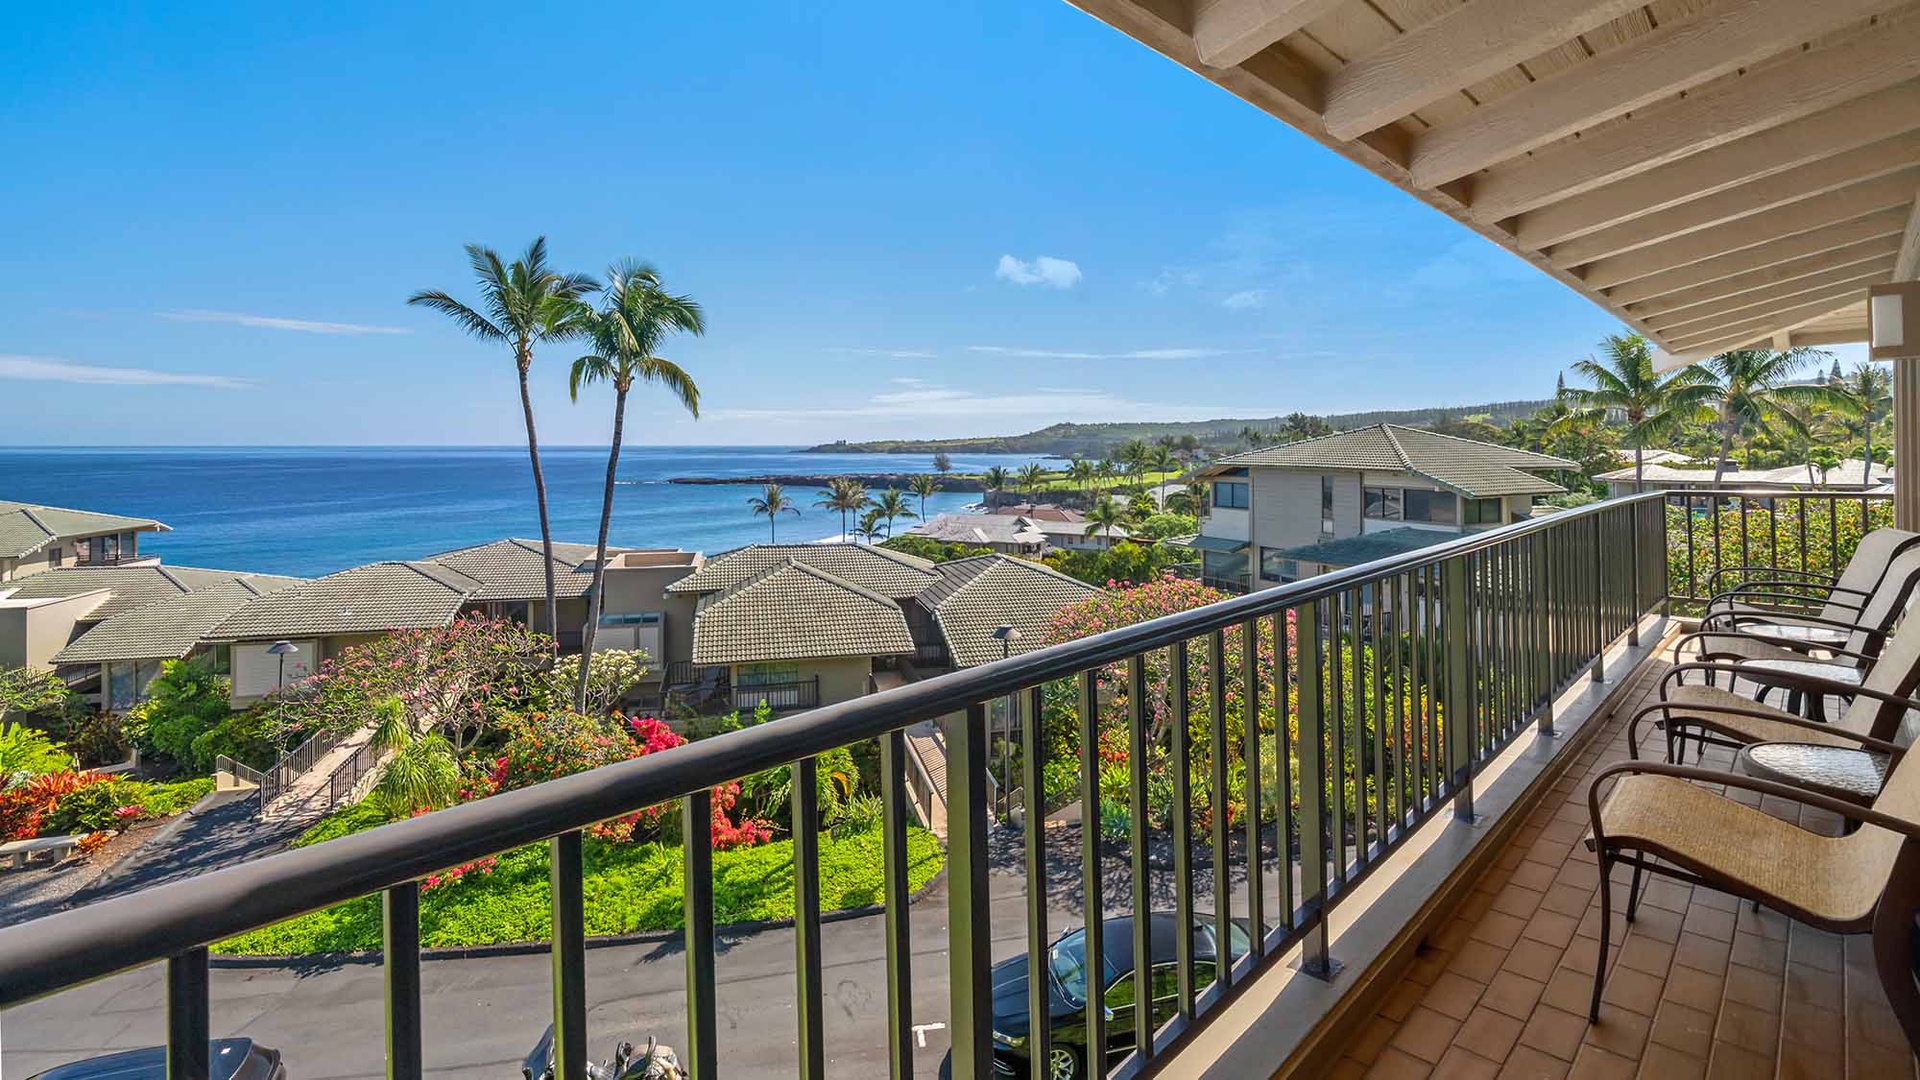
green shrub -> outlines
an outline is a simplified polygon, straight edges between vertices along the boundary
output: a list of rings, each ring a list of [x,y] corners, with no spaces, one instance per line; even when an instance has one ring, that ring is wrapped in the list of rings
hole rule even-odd
[[[944,542],[929,537],[907,534],[889,538],[877,546],[939,563],[993,553],[992,548],[953,542]]]
[[[149,700],[129,714],[129,728],[146,747],[170,757],[187,767],[202,771],[211,768],[211,756],[201,760],[196,754],[195,743],[202,736],[230,719],[231,680],[215,672],[209,659],[203,656],[184,660],[166,660],[148,688]]]
[[[53,810],[41,823],[42,836],[95,831],[125,826],[135,820],[170,817],[187,809],[211,792],[214,786],[212,778],[201,778],[175,783],[150,783],[122,777],[114,777],[68,792],[60,797]]]
[[[6,788],[15,777],[43,775],[72,768],[74,763],[71,755],[56,745],[44,732],[16,723],[0,723],[0,789]]]
[[[195,738],[190,746],[193,759],[210,768],[215,758],[222,755],[255,768],[264,770],[274,765],[280,756],[278,725],[270,709],[258,706],[232,714]]]

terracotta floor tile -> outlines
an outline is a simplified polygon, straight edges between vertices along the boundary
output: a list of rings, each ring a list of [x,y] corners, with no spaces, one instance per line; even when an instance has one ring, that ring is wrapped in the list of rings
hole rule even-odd
[[[1709,1059],[1708,1080],[1751,1080],[1772,1075],[1775,1067],[1774,1058],[1770,1055],[1759,1054],[1731,1043],[1716,1041]]]
[[[1482,1058],[1460,1045],[1456,1045],[1442,1059],[1430,1075],[1433,1080],[1493,1080],[1499,1073],[1499,1063]]]
[[[1725,984],[1725,996],[1728,1001],[1735,1001],[1772,1013],[1778,1013],[1781,1009],[1783,994],[1783,978],[1735,962],[1729,967]]]
[[[1444,950],[1424,947],[1406,972],[1405,979],[1429,987],[1445,969],[1452,955]]]
[[[1631,926],[1634,934],[1663,942],[1671,945],[1679,941],[1683,932],[1684,916],[1680,913],[1648,907],[1644,902]]]
[[[1361,1080],[1366,1074],[1367,1066],[1351,1058],[1342,1058],[1327,1075],[1327,1080]]]
[[[1637,1075],[1638,1060],[1618,1056],[1593,1046],[1583,1046],[1569,1074],[1569,1080],[1629,1080]]]
[[[1545,894],[1551,887],[1558,867],[1554,865],[1527,861],[1522,861],[1514,868],[1508,886],[1519,886]]]
[[[1420,1004],[1454,1020],[1465,1020],[1479,1001],[1486,987],[1481,984],[1450,971],[1443,973],[1421,1000]]]
[[[1629,968],[1616,966],[1607,976],[1602,997],[1604,1020],[1606,1007],[1623,1008],[1650,1018],[1657,1011],[1664,987],[1663,979]]]
[[[1777,1066],[1779,1080],[1833,1080],[1843,1074],[1844,1052],[1825,1051],[1817,1050],[1804,1043],[1783,1039]]]
[[[1835,1055],[1843,1050],[1845,1037],[1844,1016],[1835,1011],[1791,1002],[1782,1014],[1781,1029],[1782,1041],[1799,1043],[1814,1051]]]
[[[1542,1005],[1536,1009],[1523,1029],[1520,1042],[1570,1063],[1574,1061],[1589,1023],[1584,1015]]]
[[[1397,1048],[1431,1064],[1436,1063],[1446,1052],[1459,1028],[1459,1021],[1422,1006],[1416,1007],[1390,1040],[1389,1048]]]
[[[1481,998],[1482,1005],[1523,1021],[1528,1018],[1544,992],[1546,984],[1511,971],[1502,971],[1489,986]]]
[[[1844,980],[1840,973],[1790,965],[1784,977],[1784,997],[1789,1006],[1798,1003],[1840,1011],[1845,1005]]]
[[[1498,1074],[1499,1080],[1564,1080],[1572,1064],[1524,1044],[1515,1046]]]
[[[1723,994],[1724,981],[1720,976],[1677,964],[1669,972],[1663,993],[1664,998],[1705,1012],[1717,1014]]]
[[[1447,969],[1464,977],[1483,984],[1491,981],[1507,958],[1507,950],[1479,941],[1469,940],[1451,957]]]
[[[1643,1080],[1698,1080],[1706,1075],[1708,1064],[1705,1058],[1692,1056],[1663,1044],[1650,1044],[1641,1059],[1638,1076]],[[1763,1080],[1763,1078],[1750,1078],[1750,1080]]]
[[[1431,1064],[1390,1046],[1380,1056],[1365,1075],[1368,1080],[1425,1080],[1431,1073]]]
[[[1545,982],[1560,963],[1564,954],[1562,948],[1529,938],[1522,938],[1509,952],[1503,964],[1503,969],[1536,981]]]
[[[1843,950],[1840,936],[1795,923],[1791,933],[1789,948],[1789,966],[1806,966],[1825,972],[1840,972],[1843,961]]]
[[[1846,1065],[1846,1080],[1912,1080],[1915,1075],[1914,1058],[1910,1052],[1870,1045],[1856,1046],[1849,1044]]]
[[[1523,1021],[1483,1005],[1474,1010],[1462,1026],[1455,1038],[1455,1045],[1496,1063],[1504,1061],[1523,1029]]]
[[[1486,942],[1498,948],[1510,949],[1529,925],[1526,921],[1506,913],[1490,911],[1479,920],[1470,933],[1470,939]]]
[[[1772,940],[1754,934],[1738,933],[1732,945],[1731,958],[1733,963],[1757,969],[1776,976],[1784,973],[1786,961],[1786,943],[1784,939]]]
[[[1705,1062],[1713,1040],[1716,1018],[1713,1013],[1695,1009],[1667,1000],[1660,1007],[1649,1036],[1652,1041],[1701,1059]]]
[[[1582,1042],[1628,1059],[1637,1059],[1645,1046],[1651,1025],[1651,1019],[1647,1016],[1624,1009],[1602,1004],[1599,1023],[1590,1024]]]
[[[1675,953],[1675,963],[1724,976],[1729,960],[1731,946],[1729,942],[1687,933],[1678,943]]]
[[[1415,982],[1403,980],[1387,994],[1378,1012],[1379,1015],[1395,1022],[1403,1021],[1414,1006],[1420,1003],[1428,989]]]
[[[1491,905],[1492,910],[1505,912],[1520,918],[1530,918],[1540,906],[1543,896],[1542,892],[1510,884],[1501,890]]]
[[[1685,933],[1698,935],[1718,941],[1731,942],[1735,934],[1736,918],[1731,912],[1718,910],[1704,905],[1697,899],[1685,917],[1683,928]]]
[[[1584,914],[1592,900],[1595,892],[1590,883],[1584,887],[1576,885],[1555,883],[1547,890],[1541,902],[1541,908],[1576,918]]]
[[[1592,990],[1592,976],[1566,968],[1562,968],[1555,971],[1542,994],[1540,1004],[1548,1005],[1583,1016],[1590,1003]]]
[[[1646,973],[1657,978],[1665,978],[1671,965],[1675,949],[1672,945],[1641,934],[1637,925],[1621,947],[1620,964],[1625,967]]]
[[[1777,1051],[1780,1023],[1779,1015],[1728,1000],[1721,1009],[1716,1037],[1720,1041],[1734,1044],[1751,1051],[1771,1057]]]

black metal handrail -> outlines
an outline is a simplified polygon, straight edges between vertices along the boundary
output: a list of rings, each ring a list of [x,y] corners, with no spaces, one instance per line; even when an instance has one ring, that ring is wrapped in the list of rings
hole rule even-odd
[[[1196,872],[1216,874],[1216,941],[1230,940],[1229,869],[1238,847],[1252,952],[1220,966],[1212,986],[1196,985],[1190,934],[1179,933],[1180,996],[1175,1016],[1158,1017],[1148,994],[1124,1017],[1137,1041],[1117,1075],[1134,1075],[1184,1039],[1257,971],[1300,943],[1308,971],[1330,971],[1327,913],[1419,825],[1449,806],[1470,817],[1475,774],[1506,742],[1534,723],[1549,729],[1553,693],[1585,674],[1599,679],[1604,651],[1665,601],[1667,594],[1663,496],[1654,492],[1590,505],[938,677],[100,903],[0,931],[0,1007],[161,959],[168,960],[169,1057],[191,1076],[206,1054],[208,943],[366,894],[385,894],[390,1076],[421,1075],[418,880],[442,868],[546,839],[552,847],[556,1077],[586,1075],[582,830],[594,823],[678,798],[683,812],[688,1020],[685,1058],[695,1078],[715,1076],[716,1045],[710,792],[713,786],[792,762],[800,1076],[823,1073],[816,756],[843,746],[880,739],[891,1073],[911,1076],[913,1045],[907,928],[905,727],[947,717],[949,962],[953,1076],[986,1076],[991,1069],[988,888],[987,701],[1022,693],[1023,789],[1042,792],[1044,686],[1068,681],[1077,692],[1080,745],[1099,741],[1102,668],[1125,666],[1133,911],[1149,910],[1148,808],[1147,653],[1167,650],[1169,694],[1178,714],[1169,745],[1176,917],[1193,918]],[[1103,924],[1099,754],[1079,755],[1087,954],[1099,954]],[[1024,815],[1029,953],[1041,956],[1049,944],[1042,812]],[[1234,754],[1253,778],[1265,753],[1278,754],[1275,806],[1250,782],[1236,837],[1227,822],[1228,771]],[[1210,824],[1194,829],[1190,727],[1210,723]],[[1227,703],[1234,692],[1251,718],[1262,700],[1278,705],[1271,734],[1252,721],[1240,746],[1228,743]],[[1044,1062],[1049,1038],[1044,980],[1033,980],[1031,1055]],[[1297,659],[1261,673],[1254,641],[1270,639],[1283,657],[1288,626],[1296,628]],[[1107,1016],[1097,997],[1085,1009],[1090,1047],[1106,1047]],[[1152,950],[1136,940],[1137,985],[1149,984]],[[1211,872],[1196,869],[1194,845],[1211,847]],[[1245,645],[1240,665],[1229,665],[1230,634]],[[1261,871],[1278,861],[1277,897]]]
[[[322,730],[314,734],[287,753],[265,772],[259,783],[257,813],[264,814],[268,806],[289,788],[297,779],[308,771],[338,743],[339,735],[331,730]]]

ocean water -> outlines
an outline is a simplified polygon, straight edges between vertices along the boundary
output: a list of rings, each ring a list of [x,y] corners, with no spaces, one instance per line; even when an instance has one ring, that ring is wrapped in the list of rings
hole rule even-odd
[[[414,558],[509,536],[538,539],[538,517],[525,448],[0,448],[0,498],[156,518],[174,531],[141,536],[140,550],[176,564],[314,576],[379,559]],[[623,447],[609,540],[615,546],[679,547],[711,553],[768,539],[768,522],[747,509],[757,487],[666,484],[668,477],[858,472],[932,472],[931,455],[801,454],[782,447],[632,447]],[[555,540],[591,543],[596,539],[606,459],[605,449],[560,447],[541,451]],[[839,534],[840,515],[814,506],[821,488],[790,488],[801,515],[781,514],[777,528],[780,541],[810,541]],[[955,471],[977,471],[997,464],[1016,469],[1034,458],[1014,455],[956,455]],[[942,492],[927,500],[927,515],[960,509],[980,495]]]

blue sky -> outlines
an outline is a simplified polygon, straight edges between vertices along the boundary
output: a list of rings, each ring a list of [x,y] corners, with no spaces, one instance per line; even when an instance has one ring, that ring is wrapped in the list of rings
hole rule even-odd
[[[704,418],[688,420],[657,393],[636,395],[627,437],[653,443],[757,443],[1018,432],[1059,420],[1176,419],[1460,403],[1544,395],[1558,369],[1616,326],[1598,308],[1279,123],[1058,1],[828,4],[573,5],[530,20],[524,6],[456,5],[13,5],[0,20],[0,237],[0,443],[503,443],[522,437],[509,362],[402,299],[422,286],[468,294],[460,245],[472,240],[515,251],[542,232],[562,265],[594,273],[621,256],[643,257],[707,307],[710,333],[664,351],[694,372],[704,391]],[[536,361],[536,405],[545,442],[603,442],[610,396],[567,401],[564,346]]]

